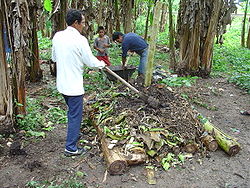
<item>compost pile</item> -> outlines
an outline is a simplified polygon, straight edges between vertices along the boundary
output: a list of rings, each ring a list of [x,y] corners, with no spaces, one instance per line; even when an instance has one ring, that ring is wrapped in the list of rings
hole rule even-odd
[[[101,138],[101,144],[107,163],[110,174],[118,174],[128,165],[149,162],[156,164],[161,165],[166,169],[179,163],[183,162],[185,153],[200,153],[206,151],[201,141],[201,137],[204,131],[200,123],[197,118],[197,114],[185,99],[181,97],[170,88],[159,84],[154,84],[147,88],[143,87],[143,83],[137,80],[133,84],[138,90],[159,100],[163,105],[157,108],[153,108],[143,100],[137,94],[128,91],[129,89],[122,85],[116,88],[112,88],[96,97],[87,108],[93,121],[98,133]]]

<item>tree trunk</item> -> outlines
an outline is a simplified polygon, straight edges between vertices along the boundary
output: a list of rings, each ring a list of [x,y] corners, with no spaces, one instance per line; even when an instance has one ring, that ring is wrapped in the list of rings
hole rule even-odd
[[[114,7],[112,1],[113,0],[108,0],[108,5],[106,9],[107,14],[106,14],[105,18],[106,16],[106,21],[105,19],[106,24],[105,28],[106,30],[106,34],[110,37],[112,36],[114,25],[114,23],[115,19],[114,21],[113,11],[114,13],[113,8]]]
[[[116,31],[120,31],[120,20],[119,17],[120,19],[119,8],[118,0],[115,0],[115,25]]]
[[[246,3],[244,14],[244,17],[242,23],[243,21],[241,36],[241,46],[243,47],[247,46],[245,44],[245,32],[246,28],[245,30],[246,26],[246,22],[247,12],[249,1],[250,0],[247,0]]]
[[[249,18],[249,22],[248,35],[246,45],[249,50],[250,48],[250,16]]]
[[[12,98],[13,98],[11,89],[11,85],[9,72],[7,66],[5,51],[4,43],[4,39],[7,40],[7,36],[4,37],[4,27],[6,31],[6,29],[5,25],[6,25],[5,17],[7,14],[7,8],[3,2],[4,1],[1,1],[0,8],[0,133],[11,132],[12,132],[13,128],[14,121],[13,116],[14,116],[13,111],[14,110]]]
[[[9,25],[8,30],[10,31],[12,50],[12,68],[14,92],[14,96],[17,103],[18,103],[16,111],[16,114],[26,114],[25,106],[26,107],[25,77],[26,69],[27,64],[30,62],[31,58],[29,43],[29,40],[31,36],[31,29],[29,26],[30,20],[29,13],[28,4],[26,0],[21,1],[17,0],[9,2],[8,6],[9,10]]]
[[[32,53],[31,65],[30,74],[30,78],[31,82],[35,82],[41,80],[42,76],[42,71],[40,67],[39,60],[39,50],[38,45],[37,28],[37,5],[35,1],[30,1],[30,9],[31,27],[32,35],[30,41],[31,44],[30,45]]]
[[[228,3],[224,3],[221,8],[219,16],[219,19],[217,27],[216,38],[217,36],[216,44],[223,44],[223,34],[226,33],[226,29],[228,24],[231,24],[232,21],[231,14],[237,10],[237,8],[233,1],[235,0],[230,0],[230,2]]]
[[[164,32],[166,27],[167,21],[167,8],[168,8],[166,3],[164,3],[162,9],[162,11],[160,23],[160,32]]]
[[[98,15],[96,21],[98,26],[103,26],[103,20],[104,22],[103,17],[104,11],[104,7],[107,7],[105,6],[104,5],[105,2],[102,0],[103,1],[99,1],[98,11]]]
[[[175,44],[174,39],[175,41],[174,36],[175,30],[173,22],[172,5],[172,0],[168,0],[169,14],[169,39],[170,55],[170,62],[169,67],[170,69],[175,71],[176,66],[175,49],[174,42]]]
[[[53,12],[55,12],[53,16],[53,20],[52,24],[53,22],[52,29],[52,38],[56,32],[63,30],[66,28],[66,24],[65,19],[67,8],[67,1],[63,0],[58,0],[56,1],[55,1],[54,5]]]
[[[146,73],[145,78],[145,86],[149,86],[150,85],[152,81],[153,67],[154,61],[154,57],[156,46],[156,42],[157,36],[159,29],[159,22],[162,5],[162,2],[158,1],[160,2],[157,2],[155,7],[154,10],[154,14],[153,21],[150,31],[151,29],[150,37],[151,35],[149,42],[148,57]]]
[[[178,20],[178,41],[180,45],[180,61],[178,66],[177,71],[180,75],[188,75],[204,77],[208,77],[211,71],[212,65],[212,56],[214,40],[218,23],[220,10],[224,2],[223,0],[207,0],[197,1],[185,0],[181,0],[180,5],[180,10]]]
[[[123,21],[124,29],[124,33],[127,33],[132,32],[133,16],[133,6],[134,0],[124,0],[123,3],[123,13],[124,23]]]
[[[147,15],[146,19],[145,32],[144,39],[147,40],[148,38],[148,34],[149,20],[150,13],[151,9],[151,5],[149,1],[148,4]]]
[[[85,24],[86,28],[85,26],[83,33],[86,38],[91,39],[93,38],[94,28],[93,22],[92,21],[95,17],[92,1],[90,0],[86,1],[80,1],[83,2],[83,8],[85,11]]]

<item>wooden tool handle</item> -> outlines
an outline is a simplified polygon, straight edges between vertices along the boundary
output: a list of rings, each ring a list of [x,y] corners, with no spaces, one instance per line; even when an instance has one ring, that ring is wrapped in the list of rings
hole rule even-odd
[[[135,88],[131,85],[118,75],[110,69],[107,67],[105,67],[105,70],[115,77],[119,80],[124,84],[135,92],[140,94],[140,92]]]

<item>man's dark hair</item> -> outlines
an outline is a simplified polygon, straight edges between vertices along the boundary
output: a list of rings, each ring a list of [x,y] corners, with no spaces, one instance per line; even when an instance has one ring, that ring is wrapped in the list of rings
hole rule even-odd
[[[71,26],[77,19],[78,24],[80,24],[82,20],[82,15],[84,15],[84,11],[75,9],[71,9],[67,11],[66,18],[66,22],[68,26]]]
[[[114,32],[112,36],[112,40],[115,41],[120,38],[119,37],[119,36],[123,36],[123,33],[119,32]]]
[[[99,26],[97,30],[98,33],[100,30],[105,30],[103,26]]]

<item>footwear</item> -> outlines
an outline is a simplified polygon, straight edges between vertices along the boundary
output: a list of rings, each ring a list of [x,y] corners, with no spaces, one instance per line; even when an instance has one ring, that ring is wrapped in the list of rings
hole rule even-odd
[[[66,149],[65,148],[64,154],[66,157],[77,156],[78,155],[82,155],[86,153],[88,151],[83,148],[79,148],[75,151],[70,151]]]
[[[241,113],[240,111],[241,115],[248,115],[249,116],[250,115],[250,111],[241,111]]]

